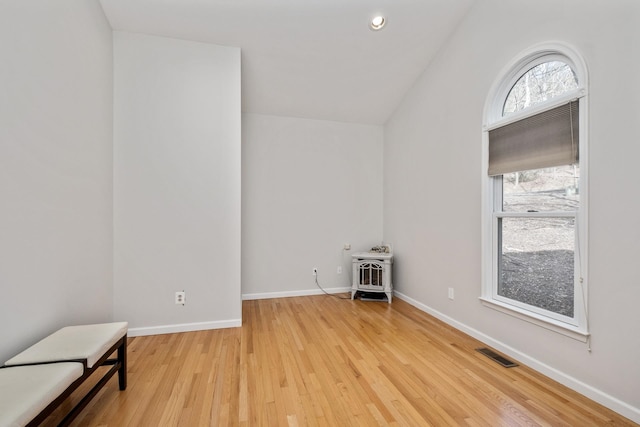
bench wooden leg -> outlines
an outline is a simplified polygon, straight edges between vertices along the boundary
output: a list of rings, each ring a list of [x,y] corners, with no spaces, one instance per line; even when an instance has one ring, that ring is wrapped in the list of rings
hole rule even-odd
[[[118,347],[117,356],[120,366],[118,371],[119,387],[120,390],[126,390],[127,384],[127,334],[123,338],[122,344]]]

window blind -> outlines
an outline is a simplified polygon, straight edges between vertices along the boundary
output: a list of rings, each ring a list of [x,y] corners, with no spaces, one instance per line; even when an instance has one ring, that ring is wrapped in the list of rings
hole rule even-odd
[[[489,131],[489,162],[488,175],[492,176],[521,171],[573,164],[577,162],[579,157],[578,149],[579,135],[579,104],[577,100],[565,104]]]

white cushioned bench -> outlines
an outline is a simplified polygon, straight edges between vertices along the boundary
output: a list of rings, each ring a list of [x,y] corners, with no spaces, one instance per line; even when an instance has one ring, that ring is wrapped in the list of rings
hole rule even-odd
[[[61,363],[15,367],[8,369],[0,369],[0,426],[25,426],[53,401],[82,376],[83,372],[82,364],[73,362]]]
[[[117,371],[120,390],[126,390],[126,346],[128,325],[126,321],[101,324],[64,327],[9,360],[0,369],[0,426],[34,426],[39,424],[49,415],[81,384],[95,371],[102,366],[110,365],[111,367],[94,386],[66,416],[60,425],[68,425]],[[117,359],[108,358],[117,351]]]

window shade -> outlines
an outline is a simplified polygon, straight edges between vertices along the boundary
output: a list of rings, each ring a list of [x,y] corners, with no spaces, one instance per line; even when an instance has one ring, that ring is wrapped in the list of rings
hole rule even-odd
[[[521,171],[573,164],[578,161],[579,123],[578,102],[577,100],[489,131],[489,164],[488,175],[492,176]]]

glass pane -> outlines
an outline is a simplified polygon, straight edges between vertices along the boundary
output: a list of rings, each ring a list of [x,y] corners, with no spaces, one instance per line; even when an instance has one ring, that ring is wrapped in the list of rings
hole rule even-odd
[[[522,110],[526,108],[546,101],[577,88],[578,86],[575,74],[569,65],[560,61],[551,61],[543,63],[532,68],[517,81],[509,93],[505,102],[503,110],[503,116],[507,116],[512,113]]]
[[[579,206],[579,169],[578,164],[558,167],[511,173],[503,175],[503,212],[538,212],[561,211],[576,211]]]
[[[499,226],[501,231],[499,265],[498,295],[573,318],[574,308],[574,270],[575,218],[501,218]]]

